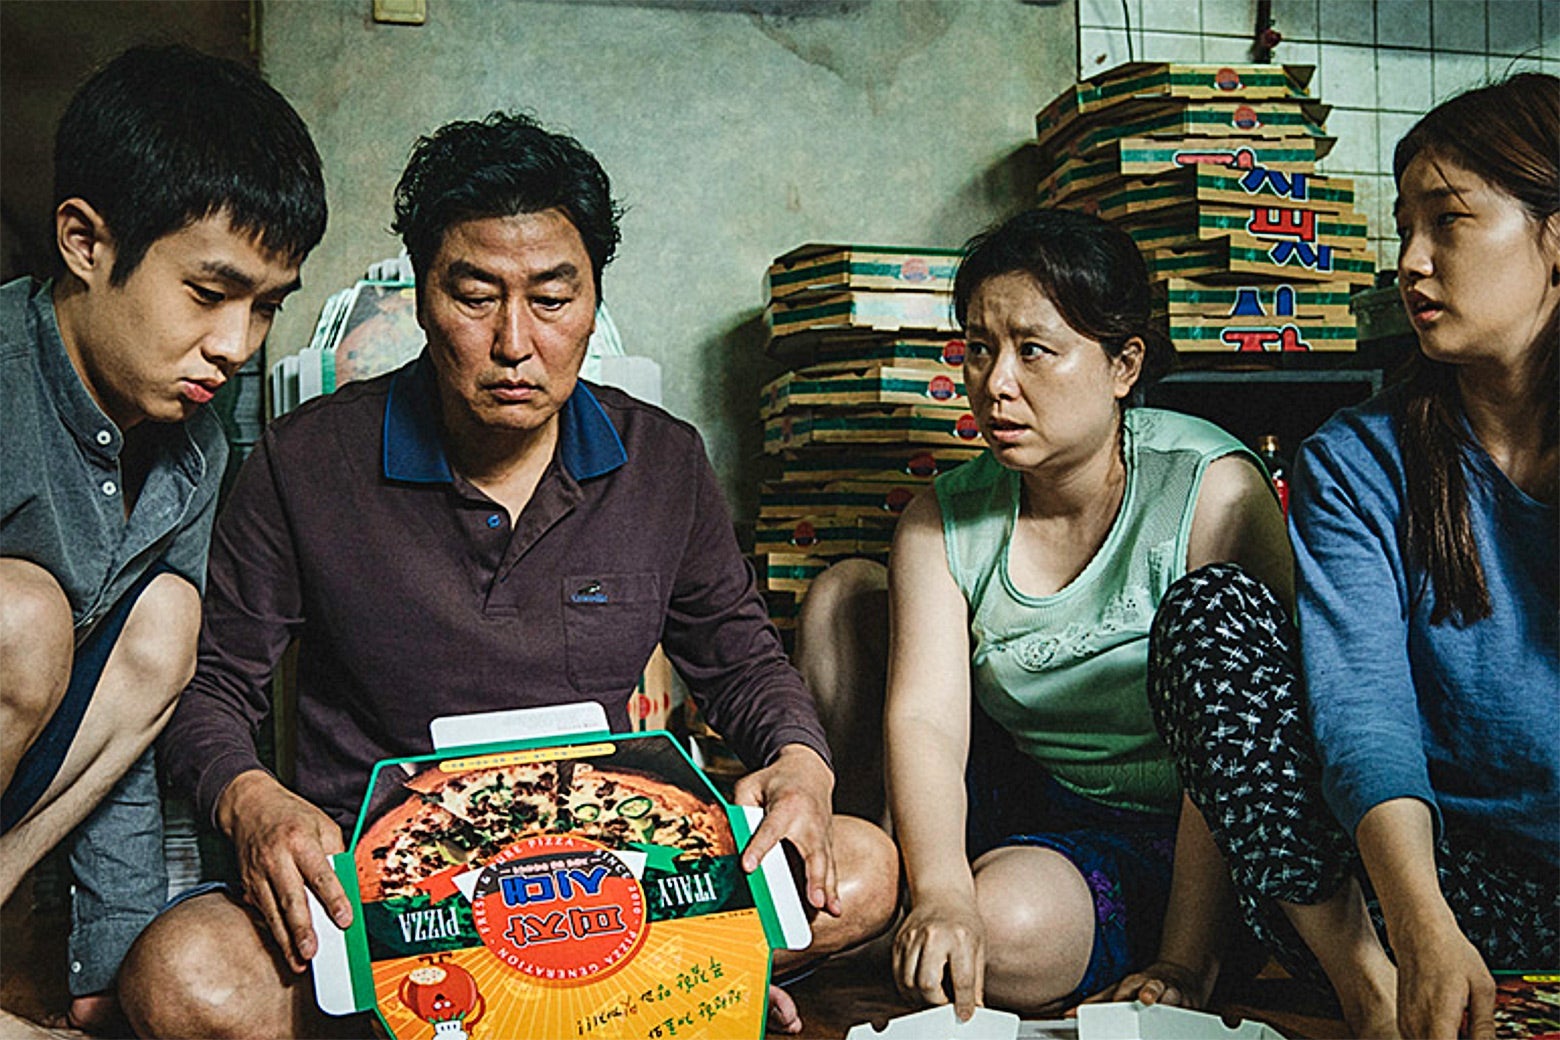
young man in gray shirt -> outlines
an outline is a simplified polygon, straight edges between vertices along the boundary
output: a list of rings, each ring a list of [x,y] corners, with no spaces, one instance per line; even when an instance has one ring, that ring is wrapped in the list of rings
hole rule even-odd
[[[207,548],[228,449],[218,419],[203,406],[261,345],[284,298],[299,286],[298,266],[324,233],[326,210],[319,156],[297,112],[250,69],[181,47],[142,47],[116,57],[82,86],[59,123],[55,148],[55,233],[63,272],[56,281],[21,279],[0,287],[0,788],[0,900],[44,854],[86,820],[71,845],[76,889],[70,952],[72,1005],[65,1024],[102,1029],[114,1016],[110,987],[124,952],[166,897],[158,794],[148,747],[193,671]],[[24,1034],[31,1027],[0,1012],[6,1035]]]

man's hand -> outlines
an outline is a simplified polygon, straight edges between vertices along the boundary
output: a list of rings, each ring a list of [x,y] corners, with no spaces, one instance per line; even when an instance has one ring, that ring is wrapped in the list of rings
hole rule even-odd
[[[236,776],[219,796],[216,812],[217,822],[235,846],[247,901],[261,914],[292,970],[302,973],[318,948],[307,903],[306,888],[314,892],[339,927],[346,928],[352,921],[352,908],[326,857],[344,850],[339,827],[320,810],[286,789],[268,773],[256,769]]]
[[[815,751],[798,743],[785,746],[770,765],[739,780],[734,793],[737,804],[759,806],[765,810],[765,817],[742,854],[742,867],[749,872],[756,870],[766,853],[783,838],[788,839],[801,855],[805,864],[808,902],[817,909],[839,917],[841,911],[831,839],[833,772]]]
[[[1404,1037],[1453,1038],[1462,1035],[1478,1040],[1493,1040],[1495,1033],[1493,1012],[1497,987],[1479,952],[1451,921],[1436,928],[1408,930],[1401,946],[1394,942],[1398,963],[1398,1027]]]
[[[906,998],[934,1005],[947,1004],[951,995],[958,1021],[967,1021],[983,1000],[985,956],[983,923],[974,907],[954,902],[920,903],[913,908],[896,935],[893,948],[893,972],[898,989]]]

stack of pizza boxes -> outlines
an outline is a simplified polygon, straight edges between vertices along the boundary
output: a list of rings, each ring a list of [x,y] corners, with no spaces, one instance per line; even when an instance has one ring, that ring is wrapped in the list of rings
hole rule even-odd
[[[311,895],[311,912],[320,944],[313,971],[317,1003],[336,1016],[372,1010],[396,1040],[480,1040],[484,1038],[753,1038],[763,1036],[773,948],[806,946],[811,935],[782,848],[776,846],[752,875],[743,870],[739,856],[762,814],[728,804],[667,732],[609,733],[601,706],[592,703],[440,719],[433,723],[434,754],[378,763],[349,849],[331,862],[353,908],[353,922],[338,930]],[[498,736],[539,717],[557,730],[506,740]]]
[[[762,389],[760,408],[771,478],[762,484],[755,538],[757,570],[777,626],[788,631],[810,582],[831,562],[851,555],[886,560],[895,521],[906,505],[933,477],[975,456],[982,447],[961,379],[964,350],[952,313],[951,287],[959,253],[949,249],[807,244],[778,257],[766,274],[769,353],[789,369]]]
[[[1356,328],[1348,303],[1350,295],[1373,284],[1375,264],[1364,215],[1355,209],[1352,181],[1316,174],[1316,164],[1335,142],[1324,133],[1328,108],[1306,91],[1313,70],[1309,66],[1134,63],[1117,67],[1073,86],[1036,115],[1041,162],[1040,203],[1085,209],[1111,220],[1129,232],[1143,252],[1157,295],[1158,313],[1178,351],[1204,356],[1355,350]]]

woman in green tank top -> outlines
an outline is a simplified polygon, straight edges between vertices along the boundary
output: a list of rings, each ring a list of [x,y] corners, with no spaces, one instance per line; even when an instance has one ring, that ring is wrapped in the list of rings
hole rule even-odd
[[[955,282],[955,306],[968,343],[964,380],[989,453],[942,477],[907,508],[897,527],[888,576],[889,617],[884,733],[889,807],[906,869],[911,907],[894,943],[895,981],[912,1000],[955,1004],[962,1019],[982,1002],[1029,1014],[1053,1011],[1093,994],[1195,1005],[1205,1002],[1218,973],[1220,937],[1234,920],[1228,875],[1198,812],[1188,809],[1147,705],[1148,631],[1165,588],[1190,569],[1221,561],[1237,562],[1291,601],[1292,562],[1277,501],[1253,455],[1211,424],[1172,413],[1126,407],[1143,385],[1169,368],[1170,346],[1151,324],[1146,270],[1131,238],[1099,219],[1065,211],[1031,211],[972,241]],[[873,684],[870,651],[844,639],[863,660],[840,662],[838,622],[862,631],[861,590],[884,585],[881,569],[855,560],[811,589],[798,634],[799,658],[828,720]],[[846,748],[862,744],[840,746],[840,791],[871,782],[852,775]]]

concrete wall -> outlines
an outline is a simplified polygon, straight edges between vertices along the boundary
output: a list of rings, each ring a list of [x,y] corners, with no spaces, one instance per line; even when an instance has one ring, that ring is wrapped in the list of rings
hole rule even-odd
[[[389,232],[391,191],[414,138],[451,119],[478,117],[497,107],[529,108],[549,127],[568,129],[599,156],[628,211],[620,257],[606,273],[605,295],[628,351],[656,358],[663,368],[665,405],[701,429],[740,519],[750,519],[756,492],[751,461],[758,453],[757,389],[776,370],[762,356],[762,274],[773,257],[808,240],[956,246],[980,227],[1027,204],[1034,184],[1025,150],[1035,111],[1073,79],[1077,61],[1074,5],[998,0],[937,0],[524,2],[429,0],[426,26],[373,25],[367,1],[267,2],[262,5],[260,66],[309,122],[325,161],[331,211],[328,235],[304,268],[305,290],[288,304],[269,345],[271,362],[304,346],[325,295],[359,277],[367,264],[398,250]]]

